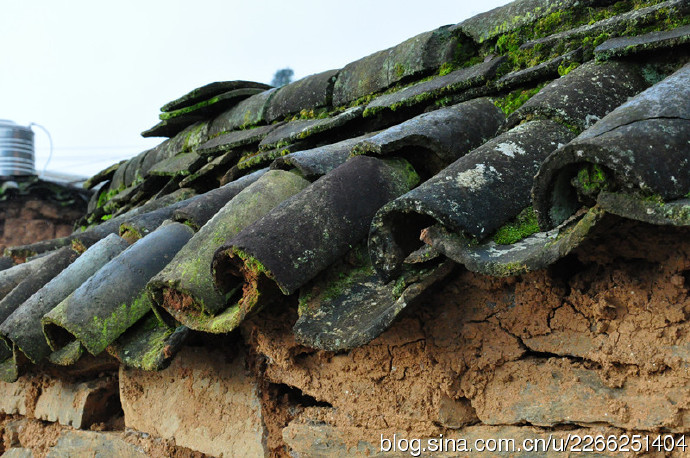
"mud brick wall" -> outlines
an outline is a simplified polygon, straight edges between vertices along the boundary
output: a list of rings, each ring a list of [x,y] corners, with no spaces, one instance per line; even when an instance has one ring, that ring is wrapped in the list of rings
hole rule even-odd
[[[264,412],[287,411],[280,426],[266,420],[269,446],[277,453],[313,456],[327,446],[331,454],[378,454],[380,437],[428,438],[433,437],[538,437],[564,431],[580,434],[672,434],[679,437],[690,432],[688,359],[690,252],[687,229],[663,228],[618,220],[550,269],[502,280],[458,269],[451,277],[399,317],[392,327],[371,343],[348,352],[332,353],[299,346],[290,330],[296,314],[290,306],[261,313],[242,328],[250,347],[262,364],[261,376],[272,386],[302,393],[301,401],[280,406],[275,397],[264,405]]]
[[[64,207],[59,203],[43,199],[37,196],[17,196],[0,203],[0,251],[10,246],[22,245],[69,235],[73,230],[74,222],[86,212],[86,204],[76,203]]]

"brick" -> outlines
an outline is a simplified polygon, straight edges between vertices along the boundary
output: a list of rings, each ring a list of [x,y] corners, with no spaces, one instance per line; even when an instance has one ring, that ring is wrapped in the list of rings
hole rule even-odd
[[[30,393],[31,385],[30,379],[26,377],[20,377],[18,381],[14,383],[8,383],[0,381],[0,413],[11,415],[18,414],[23,415],[27,415],[27,397]]]
[[[48,458],[81,458],[104,457],[109,456],[123,458],[138,458],[147,456],[145,452],[139,448],[131,444],[126,442],[117,433],[82,431],[71,431],[67,430],[62,433],[56,445],[50,448],[46,456]]]
[[[529,359],[509,362],[497,369],[492,379],[481,394],[471,400],[480,420],[486,424],[494,425],[527,423],[545,427],[551,427],[562,424],[608,424],[618,428],[642,431],[654,431],[665,430],[677,433],[690,431],[690,425],[685,407],[690,402],[687,383],[673,378],[673,374],[662,373],[628,378],[622,386],[608,386],[598,372],[566,359],[552,358],[547,360]]]
[[[324,456],[335,457],[400,457],[419,456],[452,457],[458,456],[481,457],[498,455],[519,458],[536,456],[551,457],[563,456],[561,448],[567,437],[576,435],[582,438],[586,435],[607,437],[613,435],[620,436],[622,430],[601,427],[572,429],[567,431],[549,430],[528,426],[495,426],[477,425],[432,436],[417,435],[413,430],[409,432],[373,431],[367,428],[345,427],[336,426],[302,415],[290,423],[283,431],[283,439],[291,456],[302,457]],[[428,439],[436,440],[436,450],[432,453],[419,455],[415,452],[429,445]],[[492,453],[485,450],[480,452],[475,447],[498,447],[499,443],[505,453]],[[539,453],[522,450],[524,444],[532,448],[538,440]],[[617,456],[616,454],[604,451],[596,456]],[[546,441],[549,441],[550,452],[544,453]],[[420,442],[411,442],[416,438]],[[396,445],[393,447],[394,435]]]
[[[126,427],[166,439],[174,438],[177,445],[218,457],[245,456],[263,456],[266,452],[263,442],[264,432],[257,385],[247,374],[243,355],[239,355],[229,362],[226,353],[195,347],[187,347],[178,354],[169,368],[159,372],[149,372],[122,367],[120,371],[120,392]]]
[[[35,418],[70,426],[78,429],[87,428],[92,424],[107,419],[116,403],[117,385],[113,379],[99,379],[99,380],[73,384],[57,380],[53,381],[50,385],[44,388],[37,402],[34,414]]]

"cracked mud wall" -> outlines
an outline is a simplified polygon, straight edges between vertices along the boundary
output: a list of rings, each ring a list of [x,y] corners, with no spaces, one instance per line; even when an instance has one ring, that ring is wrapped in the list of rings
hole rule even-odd
[[[405,311],[388,331],[366,346],[342,353],[319,351],[296,344],[290,328],[296,319],[295,307],[273,307],[242,326],[264,382],[296,390],[313,401],[309,403],[263,396],[263,412],[272,452],[277,456],[291,451],[314,452],[315,437],[343,446],[342,453],[377,451],[381,434],[390,437],[395,433],[418,438],[511,431],[522,434],[568,430],[659,432],[677,434],[690,432],[690,297],[690,229],[660,227],[611,218],[580,248],[545,271],[499,280],[460,269]]]

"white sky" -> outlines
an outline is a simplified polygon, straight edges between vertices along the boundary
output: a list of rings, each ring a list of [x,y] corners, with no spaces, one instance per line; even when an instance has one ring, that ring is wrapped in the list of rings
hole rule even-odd
[[[156,124],[160,107],[165,103],[209,82],[242,79],[270,83],[275,70],[289,66],[295,71],[294,80],[310,74],[342,67],[352,61],[397,44],[419,33],[457,22],[509,2],[505,0],[477,2],[454,0],[341,1],[317,0],[269,0],[250,2],[211,0],[123,0],[116,2],[85,0],[4,0],[0,4],[0,119],[8,119],[24,125],[33,121],[46,127],[52,135],[55,149],[48,170],[90,176],[113,163],[132,156],[161,142],[163,138],[143,139],[139,133]],[[36,131],[36,169],[41,172],[48,158],[48,140],[41,130]]]

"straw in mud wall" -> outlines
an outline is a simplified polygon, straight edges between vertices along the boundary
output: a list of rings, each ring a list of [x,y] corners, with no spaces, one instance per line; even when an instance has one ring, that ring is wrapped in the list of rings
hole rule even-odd
[[[147,313],[151,306],[144,288],[147,282],[166,265],[179,250],[194,235],[192,229],[182,224],[172,222],[162,226],[154,232],[138,241],[109,262],[51,311],[45,315],[42,321],[44,333],[52,349],[57,350],[77,339],[92,355],[97,355]]]
[[[193,329],[216,333],[230,332],[236,325],[231,314],[225,313],[228,305],[226,295],[215,288],[210,268],[216,249],[227,243],[243,229],[266,214],[281,202],[306,188],[310,183],[294,173],[280,170],[273,170],[268,172],[233,198],[209,221],[190,240],[164,269],[149,282],[148,287],[155,304],[154,310],[164,319],[167,313],[176,320]]]
[[[221,292],[233,294],[237,304],[238,321],[263,306],[275,293],[291,294],[343,255],[354,245],[366,236],[372,217],[380,207],[417,184],[418,176],[407,161],[400,159],[384,160],[358,155],[332,171],[274,209],[264,217],[242,231],[226,245],[218,249],[213,260],[214,281]]]

